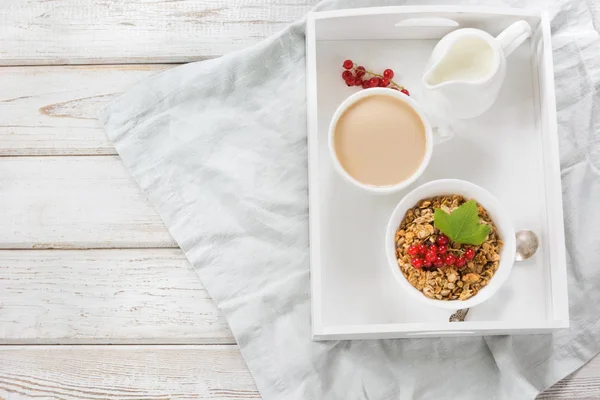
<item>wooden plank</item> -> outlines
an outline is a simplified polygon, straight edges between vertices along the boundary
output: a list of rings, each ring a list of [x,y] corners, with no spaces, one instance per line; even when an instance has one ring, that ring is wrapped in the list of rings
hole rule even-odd
[[[247,47],[282,29],[304,15],[316,0],[215,0],[152,0],[141,3],[118,0],[108,0],[91,4],[85,0],[47,0],[43,1],[0,1],[0,65],[100,64],[121,63],[179,63],[214,57]]]
[[[256,399],[260,396],[236,346],[216,346],[0,346],[0,397],[10,399],[27,399],[36,397],[66,399],[188,399],[192,398],[229,399]],[[539,400],[562,399],[567,400],[600,398],[600,359],[595,359],[584,369],[559,383],[538,397]]]
[[[127,250],[101,250],[69,251],[56,250],[0,251],[0,344],[46,344],[151,343],[172,344],[235,343],[226,323],[208,295],[199,279],[179,249],[131,249]]]
[[[589,399],[600,399],[600,355],[594,358],[587,364],[573,374],[557,383],[555,385],[538,396],[538,400],[555,400],[562,399],[566,400]]]
[[[128,250],[63,251],[0,251],[0,343],[59,344],[88,343],[234,343],[230,332],[179,249],[134,249]],[[600,398],[600,356],[569,377],[558,383],[538,398],[542,399],[581,399]],[[0,347],[0,371],[3,361],[10,360],[18,365],[36,357],[32,355],[40,346],[20,347],[25,358],[15,360],[13,352],[9,358],[5,350],[16,347]],[[101,364],[106,354],[102,349],[114,349],[116,346],[106,347],[77,346],[72,349],[90,348],[99,349],[97,357],[92,351],[86,355]],[[6,395],[9,380],[0,372],[0,393]],[[78,354],[74,351],[67,356],[69,364],[79,363]],[[198,347],[171,346],[166,349],[186,350]],[[66,348],[62,346],[58,348],[48,347],[44,354]],[[55,356],[59,361],[67,363],[64,353]],[[150,346],[144,353],[152,353],[159,346]],[[192,374],[186,379],[198,383]],[[200,380],[205,379],[206,375],[197,374]],[[84,382],[82,388],[95,383]],[[151,392],[138,394],[149,397]],[[29,392],[26,397],[39,393]],[[160,376],[148,378],[156,381]],[[135,355],[126,359],[137,359]],[[143,348],[134,346],[122,348]]]
[[[8,157],[0,158],[0,204],[2,208],[0,215],[0,249],[20,249],[33,248],[37,249],[54,248],[70,249],[103,248],[177,247],[160,218],[117,156],[95,157]]]
[[[150,76],[172,67],[174,65],[113,65],[109,66],[19,67],[0,67],[0,149],[0,156],[31,155],[84,155],[117,154],[97,119],[97,115],[104,106],[138,82]]]
[[[62,400],[79,399],[93,400],[98,399],[154,399],[259,399],[260,396],[236,346],[22,346],[0,346],[0,398],[10,399],[49,398]]]

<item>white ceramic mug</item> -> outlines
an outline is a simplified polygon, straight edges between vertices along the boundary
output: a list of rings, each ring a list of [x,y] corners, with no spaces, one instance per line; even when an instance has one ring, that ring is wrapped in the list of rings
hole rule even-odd
[[[456,179],[442,179],[428,182],[414,189],[403,198],[392,213],[387,225],[385,237],[385,252],[391,271],[399,285],[410,295],[415,299],[435,307],[454,310],[473,307],[491,298],[507,280],[515,260],[516,246],[515,232],[511,218],[500,203],[490,192],[470,182]],[[398,266],[395,250],[396,248],[395,235],[407,211],[423,199],[447,194],[457,194],[476,201],[487,210],[488,214],[496,226],[499,235],[503,242],[503,246],[500,255],[499,267],[487,285],[472,297],[466,300],[439,300],[426,297],[423,293],[412,286],[407,280]]]
[[[334,168],[344,180],[352,185],[371,193],[376,194],[387,194],[394,193],[406,188],[422,175],[428,164],[431,158],[434,144],[443,142],[451,138],[453,132],[448,128],[444,129],[434,128],[430,125],[430,120],[420,105],[412,98],[404,94],[399,91],[387,88],[370,88],[358,92],[352,95],[340,104],[334,113],[329,126],[328,139],[329,153],[333,162]],[[366,97],[376,95],[384,95],[394,97],[406,103],[415,111],[422,121],[425,128],[426,142],[425,154],[421,163],[417,170],[407,179],[396,184],[384,186],[376,186],[363,183],[355,179],[347,173],[341,164],[337,156],[334,146],[334,138],[335,128],[340,117],[346,109],[356,102]]]

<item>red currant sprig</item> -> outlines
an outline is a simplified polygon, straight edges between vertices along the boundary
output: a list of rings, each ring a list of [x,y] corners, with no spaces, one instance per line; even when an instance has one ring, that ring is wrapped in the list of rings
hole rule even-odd
[[[439,268],[446,266],[454,266],[458,268],[462,268],[466,266],[467,262],[473,259],[476,255],[475,250],[470,246],[463,251],[458,249],[449,248],[448,245],[450,241],[448,237],[442,234],[435,239],[435,244],[426,245],[422,243],[409,246],[407,250],[408,255],[411,257],[410,261],[412,266],[417,269],[432,267]],[[453,251],[457,254],[452,254]]]
[[[344,71],[342,73],[342,77],[348,87],[355,86],[359,86],[364,89],[376,87],[386,87],[400,91],[406,95],[410,95],[409,91],[403,86],[399,85],[392,80],[394,76],[394,71],[390,69],[384,70],[382,75],[366,69],[362,66],[358,66],[348,59],[343,62]]]

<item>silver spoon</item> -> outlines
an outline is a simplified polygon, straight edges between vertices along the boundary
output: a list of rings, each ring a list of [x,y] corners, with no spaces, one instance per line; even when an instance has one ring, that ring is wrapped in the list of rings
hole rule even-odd
[[[537,235],[533,232],[529,230],[522,230],[516,233],[516,246],[515,261],[522,261],[530,258],[535,254],[539,246],[539,241]],[[469,308],[458,310],[449,317],[449,322],[459,322],[464,321],[469,310]]]

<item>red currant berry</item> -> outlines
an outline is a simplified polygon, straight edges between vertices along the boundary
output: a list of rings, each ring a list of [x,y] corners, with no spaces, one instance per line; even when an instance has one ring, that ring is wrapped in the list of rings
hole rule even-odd
[[[465,257],[461,257],[463,256],[457,258],[455,263],[456,267],[461,268],[465,266],[466,265],[466,261]]]
[[[431,251],[437,254],[438,250],[438,247],[434,244],[432,244],[428,247],[429,251]]]
[[[419,256],[420,255],[425,255],[427,251],[427,248],[425,244],[419,244],[417,247]]]
[[[464,256],[467,260],[472,260],[475,256],[475,252],[473,248],[470,248],[466,249]]]
[[[411,257],[418,255],[418,249],[417,245],[412,245],[408,247],[407,252]]]
[[[410,94],[408,90],[404,88],[400,90],[401,92],[408,96],[410,96]]]
[[[387,87],[390,83],[390,79],[385,77],[381,80],[381,86],[383,87]]]
[[[393,70],[389,69],[385,69],[387,70],[384,70],[383,75],[384,77],[389,79],[390,80],[394,77],[394,73]]]
[[[343,61],[343,67],[347,70],[349,70],[353,68],[353,64],[352,60],[348,60],[350,59]]]
[[[438,248],[438,254],[442,255],[446,254],[447,250],[447,246],[443,245],[440,245]]]
[[[362,88],[365,89],[369,88],[370,87],[369,82],[368,80],[364,80],[362,83]]]
[[[424,263],[423,259],[419,258],[414,258],[412,259],[411,260],[411,264],[414,268],[418,269],[422,268]]]
[[[426,252],[425,259],[426,260],[432,262],[436,260],[437,256],[437,253],[430,250]]]
[[[445,264],[450,265],[454,265],[456,261],[456,257],[452,254],[447,254],[445,257]]]
[[[354,86],[354,78],[348,78],[350,79],[346,79],[345,81],[347,85],[348,86],[350,86],[348,87]]]
[[[441,246],[447,246],[449,242],[449,240],[447,236],[442,234],[443,235],[438,236],[437,240],[436,238],[436,243]]]
[[[359,77],[357,76],[354,80],[354,85],[357,86],[362,86],[363,82],[363,80]]]
[[[354,76],[353,75],[352,72],[348,70],[344,70],[342,73],[342,77],[344,80],[348,80],[349,79]]]
[[[375,77],[369,79],[369,86],[372,87],[378,87],[379,83],[379,78]]]
[[[400,90],[398,87],[394,86],[392,86],[391,89],[398,91]]]
[[[444,264],[444,260],[441,256],[437,256],[435,261],[433,263],[435,267],[439,268],[443,266]]]
[[[366,71],[364,67],[362,66],[358,66],[356,69],[356,76],[359,77],[363,77],[366,73]]]
[[[423,263],[423,267],[426,268],[428,268],[432,266],[432,262],[425,259]]]

